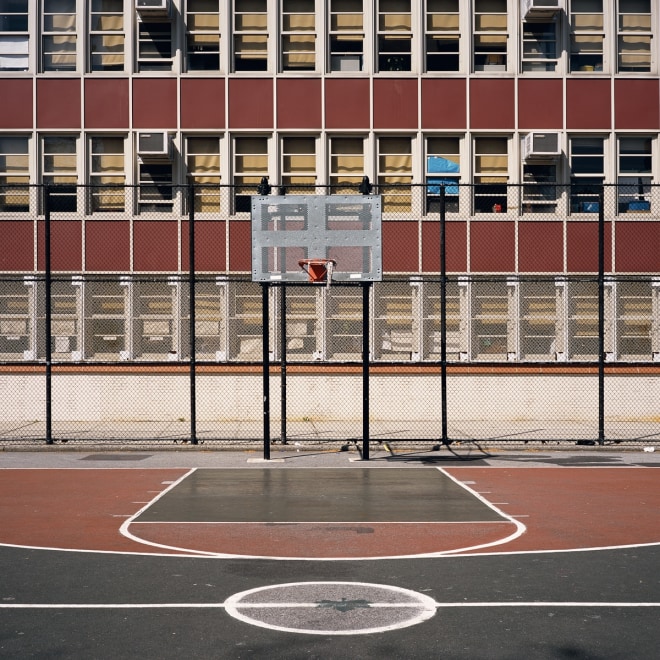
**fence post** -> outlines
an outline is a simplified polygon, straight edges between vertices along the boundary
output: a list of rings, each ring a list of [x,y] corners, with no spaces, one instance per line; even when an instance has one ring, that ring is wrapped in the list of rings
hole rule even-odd
[[[46,423],[45,436],[46,444],[53,445],[52,428],[52,352],[51,305],[52,280],[51,267],[51,232],[50,185],[46,184],[43,189],[44,199],[44,240],[45,304],[45,326],[44,330],[45,340],[45,385],[46,389],[45,406]]]
[[[189,338],[190,366],[190,432],[192,445],[198,445],[196,430],[196,323],[195,274],[195,192],[194,185],[191,181],[188,186],[189,226]]]
[[[605,398],[604,393],[605,377],[605,270],[605,231],[604,208],[604,186],[601,185],[599,190],[598,243],[598,444],[603,445],[605,441]]]
[[[264,460],[270,460],[270,383],[269,379],[270,375],[269,320],[269,284],[263,281],[262,285],[262,356],[263,390],[263,456]]]
[[[441,329],[441,403],[442,429],[441,442],[445,445],[449,444],[448,438],[447,409],[447,334],[446,311],[447,304],[446,293],[447,284],[446,261],[446,206],[445,187],[441,185],[440,192],[440,261],[441,283],[440,311]]]
[[[282,445],[287,444],[287,353],[286,349],[287,335],[286,310],[286,283],[283,282],[280,287],[281,296],[280,319],[280,374],[281,396],[281,430],[280,439]]]

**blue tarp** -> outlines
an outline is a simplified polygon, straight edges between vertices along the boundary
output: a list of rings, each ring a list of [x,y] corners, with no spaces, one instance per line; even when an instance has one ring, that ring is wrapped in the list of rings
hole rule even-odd
[[[445,158],[434,156],[427,156],[427,172],[432,173],[444,174],[453,173],[458,173],[460,169],[458,164]],[[440,194],[441,186],[445,186],[445,193],[449,195],[457,195],[459,191],[456,178],[429,177],[427,181],[429,185],[427,190],[428,194]]]

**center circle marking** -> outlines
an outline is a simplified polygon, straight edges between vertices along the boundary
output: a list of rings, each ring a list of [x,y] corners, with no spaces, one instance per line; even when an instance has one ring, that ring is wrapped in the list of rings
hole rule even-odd
[[[235,594],[227,599],[224,609],[233,617],[249,624],[280,631],[322,635],[351,635],[379,633],[403,628],[418,624],[431,618],[436,613],[436,603],[432,598],[410,590],[392,586],[358,582],[298,582],[256,588]]]

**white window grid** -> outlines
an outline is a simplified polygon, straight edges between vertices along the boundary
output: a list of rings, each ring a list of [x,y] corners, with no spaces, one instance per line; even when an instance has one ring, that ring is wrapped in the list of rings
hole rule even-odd
[[[378,0],[377,27],[377,71],[382,72],[398,72],[413,71],[413,59],[412,0]]]
[[[329,0],[328,4],[329,18],[329,71],[348,72],[359,72],[364,70],[365,64],[365,20],[363,4],[364,0]]]
[[[77,46],[78,42],[77,25],[77,0],[42,0],[41,7],[41,27],[42,59],[41,70],[45,72],[70,72],[77,70]]]
[[[124,5],[123,0],[91,0],[89,6],[89,27],[88,68],[89,72],[106,71],[124,71],[126,56],[126,43]]]

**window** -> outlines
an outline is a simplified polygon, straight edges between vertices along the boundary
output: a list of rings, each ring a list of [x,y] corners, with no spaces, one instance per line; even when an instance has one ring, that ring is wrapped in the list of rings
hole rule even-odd
[[[186,31],[187,71],[210,70],[220,70],[220,23],[219,8],[217,0],[188,0],[186,7]]]
[[[474,71],[507,71],[507,48],[508,42],[507,25],[508,15],[507,0],[475,0],[474,9]]]
[[[266,71],[268,63],[268,37],[267,14],[267,0],[235,0],[234,5],[234,71]]]
[[[76,149],[77,139],[72,136],[48,136],[42,138],[42,161],[43,183],[56,187],[50,190],[50,210],[54,212],[75,212],[77,208],[77,186],[78,182]]]
[[[82,284],[80,280],[63,279],[52,281],[51,286],[51,345],[52,357],[58,360],[78,360],[82,358],[80,333],[81,325],[81,304]],[[45,306],[40,299],[38,305],[38,316],[39,356],[45,355]]]
[[[92,212],[120,212],[125,210],[125,201],[124,138],[115,136],[109,137],[92,137],[90,143],[90,199]]]
[[[251,195],[256,194],[257,187],[263,177],[268,177],[268,139],[264,137],[236,137],[234,144],[234,160],[235,208],[235,212],[251,212]]]
[[[28,0],[4,0],[0,5],[0,71],[26,71],[29,67]]]
[[[459,45],[460,41],[459,14],[459,0],[427,0],[426,23],[426,71],[459,71]]]
[[[331,0],[330,7],[330,71],[363,71],[364,27],[363,20],[363,0]]]
[[[557,22],[522,22],[523,53],[522,72],[536,72],[541,71],[552,72],[556,71],[558,54],[557,43]]]
[[[172,23],[167,21],[138,22],[138,71],[172,71]]]
[[[568,354],[569,360],[594,360],[598,359],[599,350],[598,282],[570,282],[569,286],[568,307]]]
[[[3,280],[0,292],[0,360],[34,359],[34,347],[33,330],[35,287],[27,284],[27,281],[15,280]]]
[[[315,0],[282,0],[282,24],[281,45],[282,71],[291,71],[314,70],[315,66],[315,45],[316,41],[315,26]]]
[[[616,316],[617,360],[651,361],[653,355],[652,341],[654,320],[654,291],[649,281],[627,281],[616,282]]]
[[[139,192],[138,207],[140,213],[161,212],[171,212],[173,208],[174,191],[173,186],[173,164],[169,162],[145,162],[140,162],[138,167],[139,173]]]
[[[427,188],[426,212],[440,212],[440,196],[441,190],[444,186],[446,212],[458,212],[459,208],[460,152],[460,137],[433,137],[427,139],[426,178]]]
[[[474,213],[499,213],[507,211],[508,156],[508,139],[503,137],[484,137],[474,139]]]
[[[383,196],[383,211],[387,213],[409,213],[412,209],[412,193],[410,185],[412,181],[412,141],[410,137],[380,137],[378,141],[378,181],[379,191]]]
[[[557,183],[557,163],[523,163],[523,202],[522,209],[523,213],[555,213],[557,208],[557,201],[559,190]]]
[[[652,139],[648,137],[621,137],[618,142],[619,152],[618,157],[617,194],[618,212],[623,213],[643,213],[651,210],[652,158]]]
[[[471,340],[471,350],[472,358],[476,360],[501,361],[506,361],[510,353],[515,353],[514,339],[515,335],[513,331],[515,317],[513,313],[517,288],[504,281],[474,281],[471,287],[471,309],[472,317]]]
[[[575,138],[571,139],[570,154],[571,178],[570,207],[572,213],[599,213],[599,196],[604,180],[604,138],[595,137],[589,138]]]
[[[618,0],[618,72],[651,72],[652,19],[650,0]]]
[[[543,281],[529,282],[523,281],[519,283],[520,298],[519,302],[520,342],[520,357],[524,360],[544,361],[555,360],[558,352],[563,352],[562,347],[558,344],[559,312],[561,308],[561,287],[557,287],[554,281]]]
[[[330,167],[330,177],[331,193],[340,194],[356,194],[360,183],[364,175],[364,139],[360,137],[333,137],[330,142],[331,158]]]
[[[378,0],[378,71],[411,71],[411,53],[412,33],[411,0]]]
[[[227,361],[227,283],[210,277],[208,281],[197,280],[195,284],[195,344],[196,358],[202,360]],[[182,286],[180,290],[182,315],[180,320],[181,354],[181,359],[190,359],[190,309],[189,286]]]
[[[128,297],[130,290],[129,282],[109,281],[103,280],[85,282],[84,328],[85,344],[85,357],[95,360],[112,361],[124,360],[130,358],[126,313],[129,308]]]
[[[123,0],[92,0],[90,8],[89,56],[90,60],[89,67],[91,71],[124,71],[124,56],[125,42],[123,8]]]
[[[604,25],[603,6],[603,0],[571,0],[571,33],[570,68],[572,72],[590,72],[603,70]]]
[[[418,341],[416,341],[415,305],[416,301],[413,297],[416,289],[407,282],[383,282],[380,286],[374,302],[374,318],[375,346],[376,358],[380,360],[412,360],[413,354],[419,355]]]
[[[178,288],[167,282],[155,282],[135,281],[133,287],[133,304],[131,310],[133,314],[133,337],[132,355],[135,359],[158,360],[168,359],[170,355],[177,354],[177,324],[178,316],[175,312],[177,308],[177,298]]]
[[[76,0],[43,0],[42,25],[42,71],[76,71],[76,46],[77,42],[76,27]]]
[[[189,137],[186,142],[187,148],[187,167],[189,180],[195,185],[195,212],[218,212],[220,208],[220,193],[219,186],[221,181],[220,168],[220,140],[216,137]]]
[[[314,192],[308,188],[316,183],[316,141],[314,137],[284,137],[282,141],[282,148],[281,181],[288,192],[297,192],[301,194]],[[300,191],[291,190],[297,186],[304,186]]]
[[[29,211],[30,198],[28,185],[29,181],[29,141],[27,137],[17,136],[0,136],[0,212],[25,212]]]

